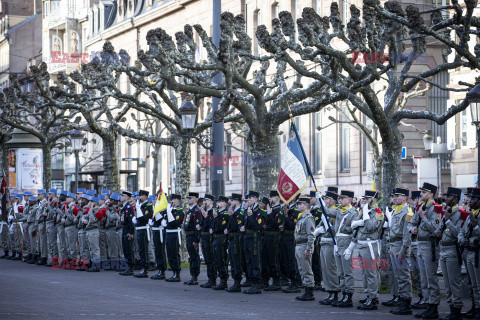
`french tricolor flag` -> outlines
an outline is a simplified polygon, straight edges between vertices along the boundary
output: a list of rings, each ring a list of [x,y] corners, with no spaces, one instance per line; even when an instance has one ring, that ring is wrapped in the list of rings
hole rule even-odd
[[[284,202],[289,203],[299,194],[301,193],[306,186],[310,177],[308,164],[306,163],[302,145],[300,141],[299,136],[294,123],[292,122],[290,127],[289,140],[287,144],[287,148],[282,160],[277,186],[277,190],[281,198]]]

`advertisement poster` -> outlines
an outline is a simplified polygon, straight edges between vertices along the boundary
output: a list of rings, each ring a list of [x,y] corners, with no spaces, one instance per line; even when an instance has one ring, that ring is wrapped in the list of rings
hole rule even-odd
[[[16,154],[17,150],[15,149],[10,149],[8,155],[8,174],[9,178],[8,179],[10,188],[15,188],[17,187],[16,174]]]
[[[41,189],[43,186],[43,170],[42,161],[43,161],[41,149],[29,149],[23,148],[17,150],[17,163],[18,173],[21,179],[21,188],[25,190],[26,189]]]

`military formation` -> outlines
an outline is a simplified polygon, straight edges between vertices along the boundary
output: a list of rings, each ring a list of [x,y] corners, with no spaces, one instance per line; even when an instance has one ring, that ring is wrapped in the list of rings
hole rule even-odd
[[[377,310],[379,302],[380,272],[382,261],[388,261],[389,285],[393,298],[381,304],[391,307],[390,313],[396,315],[412,315],[414,309],[420,310],[413,316],[423,319],[439,319],[438,308],[441,298],[438,274],[439,267],[443,275],[447,303],[451,313],[444,319],[480,319],[479,215],[480,207],[480,188],[468,188],[464,204],[461,189],[449,187],[447,192],[439,196],[436,185],[425,183],[419,191],[397,187],[390,194],[382,197],[378,192],[367,190],[358,202],[353,191],[329,187],[325,194],[313,191],[306,195],[297,195],[293,201],[285,205],[276,189],[263,198],[257,191],[250,191],[245,195],[234,193],[229,197],[189,192],[185,203],[179,194],[169,194],[167,209],[154,213],[156,198],[146,191],[114,193],[104,189],[99,196],[94,190],[78,189],[77,194],[53,189],[10,195],[7,211],[0,222],[1,243],[4,253],[0,258],[23,261],[27,263],[92,272],[103,270],[118,270],[120,275],[181,283],[181,261],[182,246],[187,248],[190,276],[184,285],[199,285],[200,265],[204,260],[208,280],[199,287],[258,295],[264,291],[303,292],[295,298],[300,301],[314,301],[314,291],[323,291],[327,294],[318,301],[320,305],[341,308],[353,308],[354,280],[352,269],[361,269],[365,296],[356,307],[360,310]],[[463,305],[461,269],[465,265],[471,286],[472,308],[465,313],[461,313]],[[419,301],[412,303],[412,284],[416,289]],[[379,201],[384,201],[385,213],[379,207]],[[387,252],[388,259],[381,259],[382,252]],[[226,283],[230,277],[234,280],[231,286]],[[167,276],[167,269],[173,272]]]

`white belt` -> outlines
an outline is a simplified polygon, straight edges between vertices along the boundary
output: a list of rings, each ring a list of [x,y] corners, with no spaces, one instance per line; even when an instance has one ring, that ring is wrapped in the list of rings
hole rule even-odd
[[[153,232],[154,231],[160,231],[160,242],[163,243],[163,231],[164,227],[162,226],[158,227],[153,227],[151,228]]]
[[[178,240],[180,247],[181,245],[181,228],[176,228],[178,229],[167,229],[166,232],[169,233],[178,233]]]
[[[337,233],[336,236],[339,237],[351,237],[352,235],[351,234]]]
[[[7,225],[8,226],[7,222],[3,221],[0,221],[0,233],[1,233],[3,229],[3,225]]]
[[[320,240],[322,241],[333,242],[333,238],[321,238]]]
[[[373,259],[375,259],[375,257],[373,249],[373,243],[376,243],[376,240],[360,240],[359,239],[358,244],[366,245],[364,244],[368,245],[370,252],[372,260]]]
[[[19,226],[20,232],[21,230],[22,235],[24,235],[23,228],[23,222],[17,222]]]
[[[411,245],[418,245],[418,243],[416,240],[415,242],[411,242]]]
[[[147,238],[149,242],[150,240],[150,233],[148,229],[149,229],[149,225],[145,225],[147,226],[135,227],[136,230],[146,230],[147,232]]]

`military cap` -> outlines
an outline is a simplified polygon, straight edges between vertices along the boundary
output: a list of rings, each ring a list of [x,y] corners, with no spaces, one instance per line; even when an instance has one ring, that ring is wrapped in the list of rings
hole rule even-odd
[[[92,197],[90,195],[86,194],[82,194],[81,198],[91,201]]]
[[[51,194],[57,194],[57,190],[55,189],[49,189],[48,193],[49,192]]]
[[[341,192],[339,196],[340,197],[348,197],[353,198],[354,196],[354,192],[350,190],[341,190]]]
[[[147,201],[152,202],[154,202],[156,199],[157,198],[153,195],[152,195],[148,197]]]
[[[189,192],[187,196],[187,198],[199,198],[199,193],[197,192]]]
[[[445,195],[450,195],[458,197],[459,199],[461,198],[462,190],[459,188],[452,187],[448,187],[447,192],[446,191]]]
[[[260,193],[256,191],[249,191],[247,194],[247,198],[252,197],[260,198],[258,197],[260,197]]]
[[[69,193],[71,192],[67,193],[67,197],[69,197],[75,199],[76,195],[73,193]]]
[[[96,191],[94,190],[89,190],[85,192],[87,193],[86,194],[91,196],[95,196],[96,195]]]
[[[127,197],[132,197],[132,192],[128,191],[122,191],[122,195],[129,196]]]
[[[29,199],[29,201],[34,201],[34,202],[38,201],[38,198],[35,196],[30,196]]]
[[[100,195],[98,196],[99,200],[106,200],[106,196],[104,195]]]
[[[111,193],[111,191],[109,190],[102,190],[101,193],[103,195],[110,195]]]
[[[330,191],[327,191],[325,195],[325,197],[330,198],[336,201],[338,200],[338,194],[334,192]]]
[[[316,196],[316,191],[315,190],[311,190],[309,193],[309,196],[313,198],[317,197]]]
[[[181,200],[181,195],[179,194],[171,194],[171,200],[172,200],[176,199]]]
[[[46,190],[44,189],[39,189],[38,192],[38,194],[46,194]]]
[[[471,197],[475,197],[480,198],[480,188],[472,188],[471,194],[470,195]]]
[[[64,190],[63,190],[59,193],[62,195],[68,196],[68,191]]]
[[[91,197],[91,201],[98,203],[99,203],[99,200],[101,200],[97,197]]]
[[[263,198],[262,196],[261,202],[263,202],[265,204],[269,204],[269,199],[268,198],[264,196]]]
[[[432,184],[425,182],[424,182],[422,187],[418,189],[421,189],[419,190],[430,192],[434,194],[437,192],[438,188],[438,187]]]
[[[24,196],[31,196],[34,194],[32,192],[26,191],[24,192]]]
[[[397,195],[403,195],[408,197],[410,192],[409,189],[397,187],[397,188],[394,189],[394,194]]]
[[[20,194],[16,194],[15,196],[17,199],[21,199],[24,197]]]
[[[421,191],[417,191],[417,190],[415,191],[411,191],[411,199],[416,200],[414,199],[419,199],[421,196]]]
[[[467,189],[467,193],[466,191],[465,194],[466,196],[470,196],[473,189],[472,187],[468,187]]]
[[[223,202],[228,203],[229,199],[229,198],[223,195],[220,195],[219,197],[218,195],[217,202]]]
[[[232,193],[231,197],[229,198],[232,200],[237,200],[241,202],[242,200],[242,195],[237,193]]]
[[[271,190],[269,194],[269,197],[272,197],[279,196],[279,194],[277,190]]]
[[[329,186],[328,188],[327,186],[327,191],[334,192],[332,193],[337,193],[338,195],[338,187],[334,186]]]
[[[204,197],[206,199],[210,199],[208,200],[214,201],[215,199],[215,197],[213,195],[209,194],[205,194]]]
[[[139,190],[138,193],[139,196],[147,196],[148,198],[149,192],[144,190]]]
[[[116,193],[115,193],[111,195],[111,199],[113,200],[120,201],[121,199],[121,195]]]
[[[309,205],[310,201],[310,198],[306,195],[302,195],[302,197],[301,195],[297,201],[297,203],[308,203]]]
[[[379,195],[378,196],[378,192],[371,190],[366,190],[363,197],[366,198],[373,198],[378,199]]]
[[[86,189],[82,188],[78,188],[80,189],[77,189],[77,193],[86,193]]]

